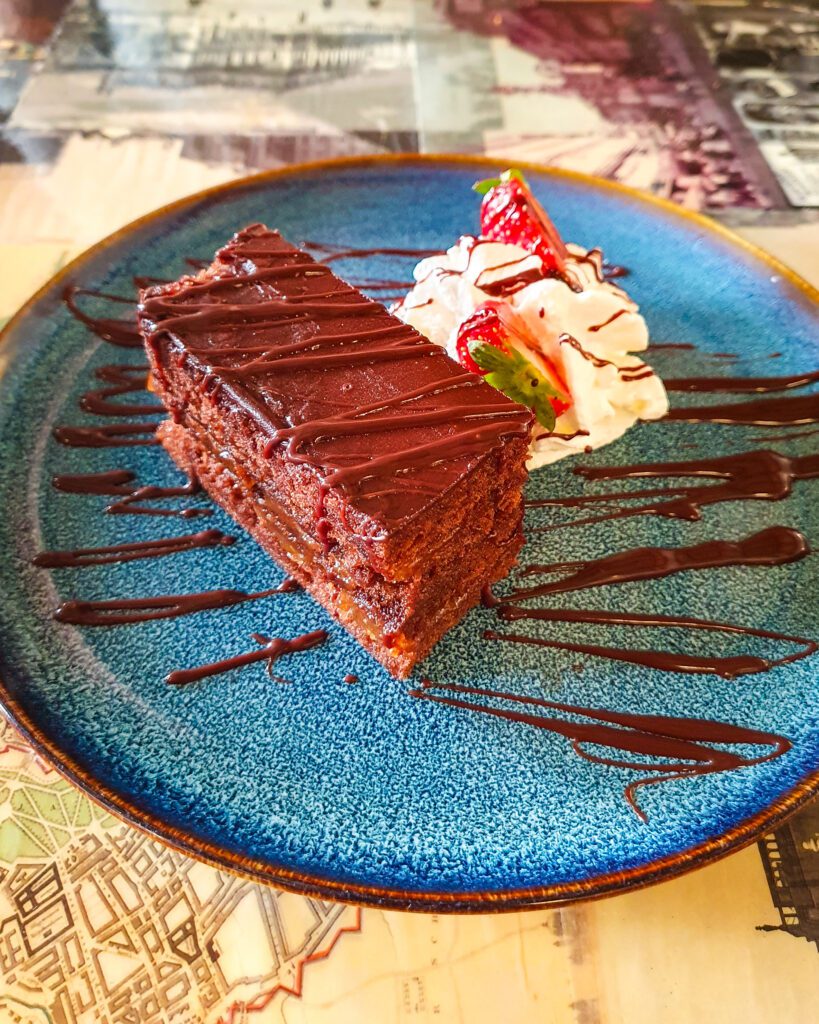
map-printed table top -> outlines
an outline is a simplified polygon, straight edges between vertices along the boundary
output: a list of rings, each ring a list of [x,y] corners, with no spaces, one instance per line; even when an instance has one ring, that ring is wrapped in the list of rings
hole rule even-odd
[[[299,0],[294,5],[275,0],[10,0],[0,12],[0,324],[67,260],[118,226],[174,198],[261,168],[330,156],[400,151],[488,153],[504,161],[535,160],[606,176],[713,214],[819,283],[819,157],[815,89],[819,65],[819,23],[811,1],[495,2],[491,0]],[[0,1024],[242,1024],[374,1021],[641,1023],[651,1021],[794,1022],[812,1019],[819,979],[819,807],[809,806],[758,844],[689,876],[625,896],[562,909],[483,917],[410,915],[331,904],[264,888],[180,856],[106,814],[41,761],[11,727],[0,722]]]

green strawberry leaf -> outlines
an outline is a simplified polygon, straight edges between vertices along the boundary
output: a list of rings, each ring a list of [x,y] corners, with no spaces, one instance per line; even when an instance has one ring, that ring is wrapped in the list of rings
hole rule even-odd
[[[501,178],[491,178],[473,183],[472,190],[481,195],[485,195],[494,188],[501,184]]]
[[[507,183],[513,179],[520,181],[524,185],[526,184],[525,179],[521,171],[517,169],[508,169],[501,174],[500,177],[485,179],[475,183],[472,187],[475,192],[481,195],[485,195],[494,188],[502,184]]]
[[[468,346],[472,359],[486,374],[483,380],[516,402],[532,409],[539,423],[548,430],[554,430],[556,416],[550,399],[561,397],[559,393],[547,378],[516,349],[506,352],[484,342],[476,341]]]
[[[502,183],[506,183],[514,179],[526,185],[526,181],[522,172],[517,169],[509,169],[503,172],[500,179]]]

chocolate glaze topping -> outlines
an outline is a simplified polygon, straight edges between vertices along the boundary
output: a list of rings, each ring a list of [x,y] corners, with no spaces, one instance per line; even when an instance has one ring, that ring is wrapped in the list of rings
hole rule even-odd
[[[218,255],[218,276],[212,280],[188,279],[165,288],[148,289],[142,296],[139,316],[152,352],[160,367],[174,359],[192,360],[209,379],[218,402],[250,409],[272,455],[278,448],[289,459],[314,469],[325,487],[341,487],[355,507],[390,528],[414,515],[508,438],[528,436],[532,414],[448,359],[441,349],[387,313],[378,302],[366,298],[273,232],[259,225],[241,231]]]

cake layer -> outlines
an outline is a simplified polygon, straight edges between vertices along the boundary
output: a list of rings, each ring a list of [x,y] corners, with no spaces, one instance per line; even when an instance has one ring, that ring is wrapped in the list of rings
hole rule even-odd
[[[159,430],[159,439],[181,470],[198,479],[207,492],[299,583],[397,678],[407,678],[413,666],[429,652],[439,638],[479,602],[483,587],[503,578],[514,565],[521,543],[518,525],[511,530],[503,515],[495,517],[489,529],[470,543],[462,543],[454,557],[438,570],[408,581],[391,582],[370,572],[346,577],[328,569],[321,558],[304,560],[293,545],[276,512],[255,486],[247,487],[224,462],[186,428],[166,420]],[[485,545],[483,552],[472,550],[479,545]]]
[[[531,414],[452,362],[439,349],[271,231],[257,225],[237,234],[205,272],[142,293],[139,314],[155,388],[172,415],[159,434],[178,464],[195,471],[211,494],[300,582],[396,674],[403,675],[478,598],[481,587],[509,570],[522,542],[522,488]]]

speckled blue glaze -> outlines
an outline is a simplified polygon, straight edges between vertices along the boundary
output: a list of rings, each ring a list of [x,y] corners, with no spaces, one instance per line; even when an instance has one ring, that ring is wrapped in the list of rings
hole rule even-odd
[[[283,573],[223,514],[196,521],[101,515],[106,498],[58,493],[49,484],[53,474],[126,467],[146,483],[170,484],[180,477],[161,448],[70,449],[50,438],[54,425],[96,422],[76,407],[96,365],[142,357],[99,342],[61,306],[59,285],[46,292],[8,332],[5,349],[14,353],[0,393],[0,623],[6,693],[69,769],[92,777],[160,835],[179,829],[187,847],[250,857],[272,879],[284,868],[307,878],[320,890],[324,882],[425,893],[492,893],[594,880],[679,855],[770,807],[819,766],[816,665],[811,659],[738,681],[661,673],[573,654],[481,640],[494,614],[477,608],[440,643],[415,676],[474,683],[594,707],[717,719],[785,734],[794,744],[788,755],[757,767],[650,787],[640,794],[649,822],[638,820],[621,795],[633,772],[581,761],[564,738],[519,724],[414,700],[304,593],[283,594],[221,611],[123,627],[80,629],[53,622],[49,613],[60,600],[176,593],[226,587],[256,590],[276,585]],[[609,258],[630,268],[629,291],[642,306],[655,341],[694,342],[701,352],[658,352],[652,363],[668,376],[714,373],[783,374],[817,367],[817,311],[804,294],[755,256],[697,223],[616,191],[532,171],[528,178],[567,239],[602,247]],[[477,227],[477,201],[469,186],[487,167],[407,162],[342,167],[262,180],[187,203],[96,249],[71,274],[77,284],[128,294],[132,275],[178,276],[185,256],[208,257],[237,227],[262,220],[292,238],[356,246],[441,247]],[[693,614],[817,637],[816,557],[773,569],[738,568],[697,572],[554,598],[556,607],[590,607]],[[806,483],[785,501],[709,507],[698,524],[645,517],[530,537],[525,561],[592,557],[644,544],[692,544],[714,537],[737,539],[772,523],[797,527],[817,542],[816,484]],[[639,426],[618,442],[583,459],[598,465],[741,451],[758,444],[766,429],[664,423]],[[82,569],[42,570],[29,565],[36,551],[176,535],[200,528],[199,523],[240,535],[234,547],[180,553],[157,560]],[[273,682],[259,664],[180,690],[164,684],[166,672],[253,649],[252,631],[288,637],[320,627],[330,631],[328,644],[278,663],[291,685]],[[532,475],[528,496],[577,493],[583,487],[568,460]],[[410,261],[375,257],[335,268],[356,277],[405,278]],[[789,454],[807,452],[817,438],[769,444]],[[707,351],[739,353],[735,364],[703,363]],[[588,626],[558,626],[563,637],[589,638]],[[713,648],[714,638],[686,637],[687,650]]]

